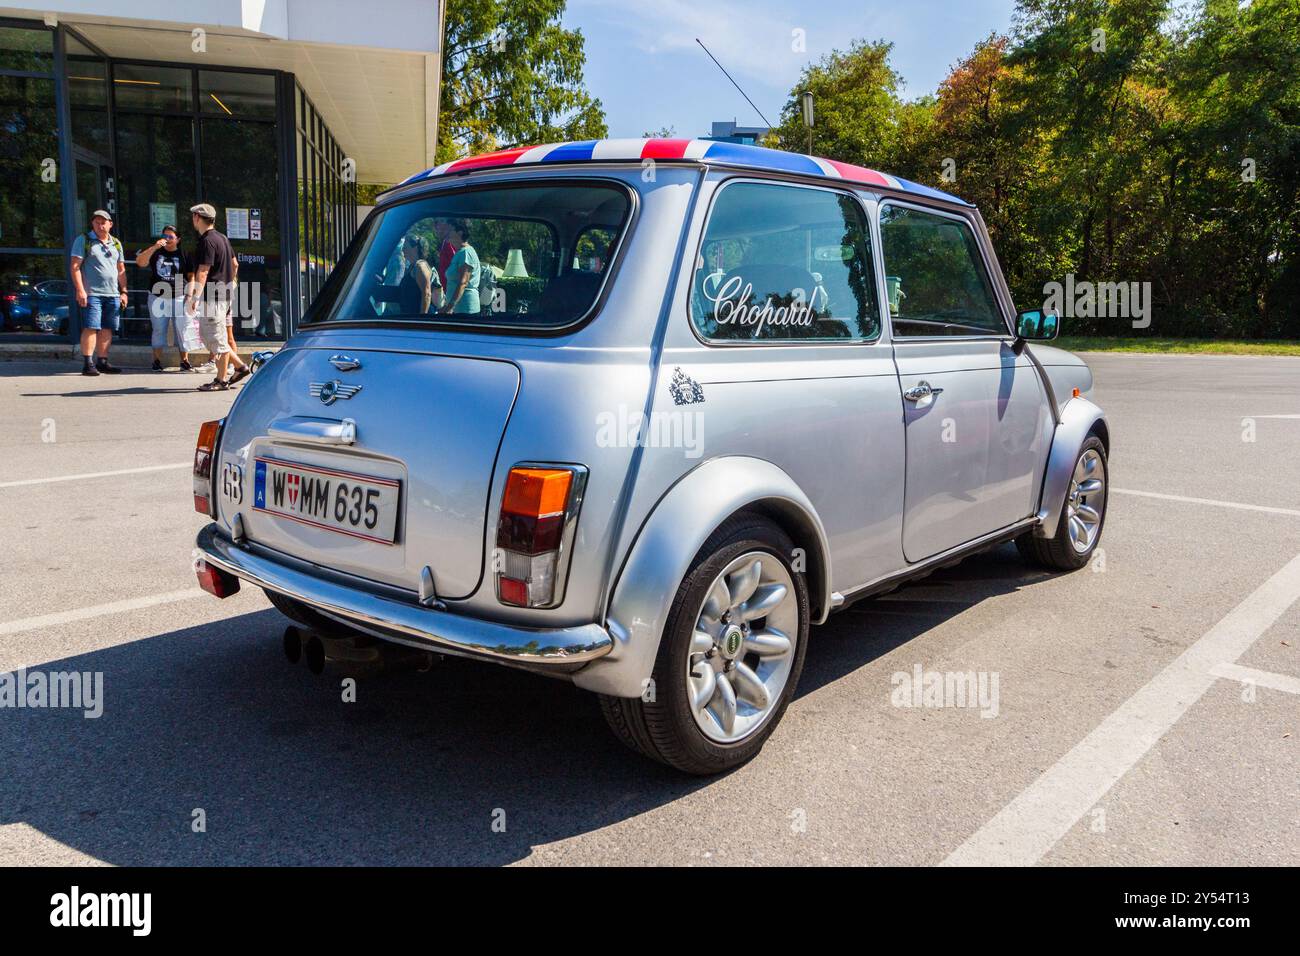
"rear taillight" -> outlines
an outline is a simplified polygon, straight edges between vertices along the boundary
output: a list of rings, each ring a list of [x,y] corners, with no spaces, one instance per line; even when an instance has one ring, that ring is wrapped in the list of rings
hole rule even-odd
[[[193,486],[194,508],[199,513],[215,517],[212,499],[212,463],[222,421],[205,421],[201,426],[196,446],[193,467]]]
[[[238,592],[240,588],[240,583],[238,578],[200,559],[195,565],[195,569],[199,585],[205,591],[219,598],[226,598]]]
[[[497,530],[495,566],[498,601],[514,606],[540,608],[557,606],[562,600],[576,521],[586,483],[586,469],[580,466],[539,464],[513,466],[507,478]]]

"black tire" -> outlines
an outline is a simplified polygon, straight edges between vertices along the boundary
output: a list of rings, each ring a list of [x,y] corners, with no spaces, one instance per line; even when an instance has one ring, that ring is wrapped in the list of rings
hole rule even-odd
[[[693,775],[713,775],[737,767],[755,756],[778,724],[796,688],[803,665],[810,625],[810,603],[805,576],[790,566],[795,544],[777,525],[759,515],[741,514],[728,519],[706,540],[680,585],[669,612],[652,675],[656,692],[652,701],[600,696],[601,709],[612,731],[624,744],[646,756]],[[731,561],[748,551],[768,551],[782,562],[793,581],[799,620],[791,670],[779,700],[765,722],[747,736],[731,744],[721,744],[706,737],[694,720],[681,674],[685,673],[696,615],[712,583]]]
[[[268,589],[262,589],[273,606],[292,621],[311,631],[328,634],[340,632],[346,630],[342,625],[320,614],[303,603]]]
[[[1036,537],[1032,531],[1026,532],[1015,539],[1015,543],[1023,559],[1029,564],[1053,570],[1069,572],[1080,569],[1088,563],[1100,542],[1104,528],[1108,510],[1109,479],[1107,458],[1105,446],[1096,435],[1092,435],[1083,443],[1076,458],[1076,463],[1088,450],[1095,450],[1100,457],[1103,473],[1102,506],[1100,523],[1095,537],[1086,551],[1081,552],[1075,549],[1070,539],[1067,512],[1063,507],[1055,534],[1049,538]]]

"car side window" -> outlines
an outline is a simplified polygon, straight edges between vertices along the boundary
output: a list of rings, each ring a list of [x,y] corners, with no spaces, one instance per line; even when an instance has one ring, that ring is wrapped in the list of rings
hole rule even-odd
[[[851,196],[831,190],[774,183],[738,182],[723,186],[716,196],[697,260],[691,291],[691,318],[701,337],[720,342],[859,341],[877,338],[880,327],[869,231],[861,206]]]
[[[881,243],[892,329],[895,337],[1004,335],[1009,334],[986,271],[974,233],[965,221],[901,206],[885,204],[880,211]]]

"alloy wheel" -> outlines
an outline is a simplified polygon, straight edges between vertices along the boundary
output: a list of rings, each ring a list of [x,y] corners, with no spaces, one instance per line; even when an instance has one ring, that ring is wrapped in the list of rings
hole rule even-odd
[[[792,579],[783,562],[769,552],[750,551],[732,560],[713,581],[698,613],[687,662],[686,687],[690,708],[698,727],[711,741],[734,744],[758,730],[777,708],[791,672],[799,626],[799,612]]]
[[[1086,553],[1095,543],[1100,532],[1105,505],[1105,471],[1099,452],[1090,448],[1080,457],[1073,474],[1067,501],[1067,517],[1069,537],[1072,546],[1077,553]]]

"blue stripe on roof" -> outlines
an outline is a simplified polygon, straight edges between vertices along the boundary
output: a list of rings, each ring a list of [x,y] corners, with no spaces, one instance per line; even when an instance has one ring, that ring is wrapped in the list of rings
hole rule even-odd
[[[592,159],[594,148],[598,141],[593,140],[562,144],[548,153],[542,158],[542,162],[586,161]]]
[[[705,152],[704,159],[760,168],[775,169],[805,174],[824,175],[823,169],[808,156],[761,147],[722,142],[713,142]]]
[[[898,177],[894,177],[905,191],[916,193],[930,197],[971,206],[967,201],[948,193]]]

